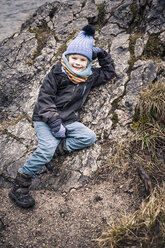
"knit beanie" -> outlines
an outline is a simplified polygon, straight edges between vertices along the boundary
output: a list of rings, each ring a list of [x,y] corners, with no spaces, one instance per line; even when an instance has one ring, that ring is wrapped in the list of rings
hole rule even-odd
[[[69,44],[65,53],[65,55],[74,54],[79,54],[84,56],[88,58],[90,62],[91,60],[92,62],[92,58],[93,48],[94,39],[93,37],[95,33],[95,29],[94,26],[93,26],[89,24],[89,25],[84,26],[82,30],[77,36],[76,38],[72,40],[70,44]]]

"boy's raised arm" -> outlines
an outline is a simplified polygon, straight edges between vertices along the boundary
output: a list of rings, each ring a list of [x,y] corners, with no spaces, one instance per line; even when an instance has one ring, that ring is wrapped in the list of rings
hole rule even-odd
[[[94,59],[97,58],[98,58],[99,65],[102,67],[98,68],[94,68],[93,70],[95,73],[96,77],[94,82],[93,87],[98,86],[109,81],[116,76],[114,63],[113,59],[112,59],[110,54],[105,51],[104,49],[97,47],[96,46],[96,50],[94,46],[94,51],[93,55],[95,56]],[[98,52],[95,52],[96,51]]]

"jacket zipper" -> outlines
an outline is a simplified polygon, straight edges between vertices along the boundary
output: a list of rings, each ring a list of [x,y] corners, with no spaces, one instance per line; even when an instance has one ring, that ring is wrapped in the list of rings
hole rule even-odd
[[[69,102],[68,100],[68,102],[64,104],[63,109],[71,102],[74,97],[74,95],[70,100]],[[86,88],[86,84],[83,89],[82,97],[84,95]],[[76,87],[79,87],[79,84],[78,84],[73,88],[73,92],[74,92]]]

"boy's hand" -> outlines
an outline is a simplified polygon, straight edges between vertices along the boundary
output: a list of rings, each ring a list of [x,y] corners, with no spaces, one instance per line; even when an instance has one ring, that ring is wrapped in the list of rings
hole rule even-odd
[[[62,123],[61,119],[57,119],[57,120],[51,123],[50,125],[52,132],[53,136],[57,138],[65,138],[66,136],[67,131],[65,127]]]
[[[100,56],[98,55],[104,54],[104,50],[102,48],[96,47],[94,45],[93,50],[92,59],[94,60]]]

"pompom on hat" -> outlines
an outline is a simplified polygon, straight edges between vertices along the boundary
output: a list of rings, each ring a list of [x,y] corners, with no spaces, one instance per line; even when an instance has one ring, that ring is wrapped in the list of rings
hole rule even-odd
[[[91,60],[92,62],[93,47],[94,39],[93,37],[95,33],[95,27],[89,24],[85,26],[84,26],[82,30],[77,36],[76,38],[72,40],[70,44],[69,44],[65,53],[65,55],[74,54],[79,54],[84,56],[88,58],[90,62]]]

